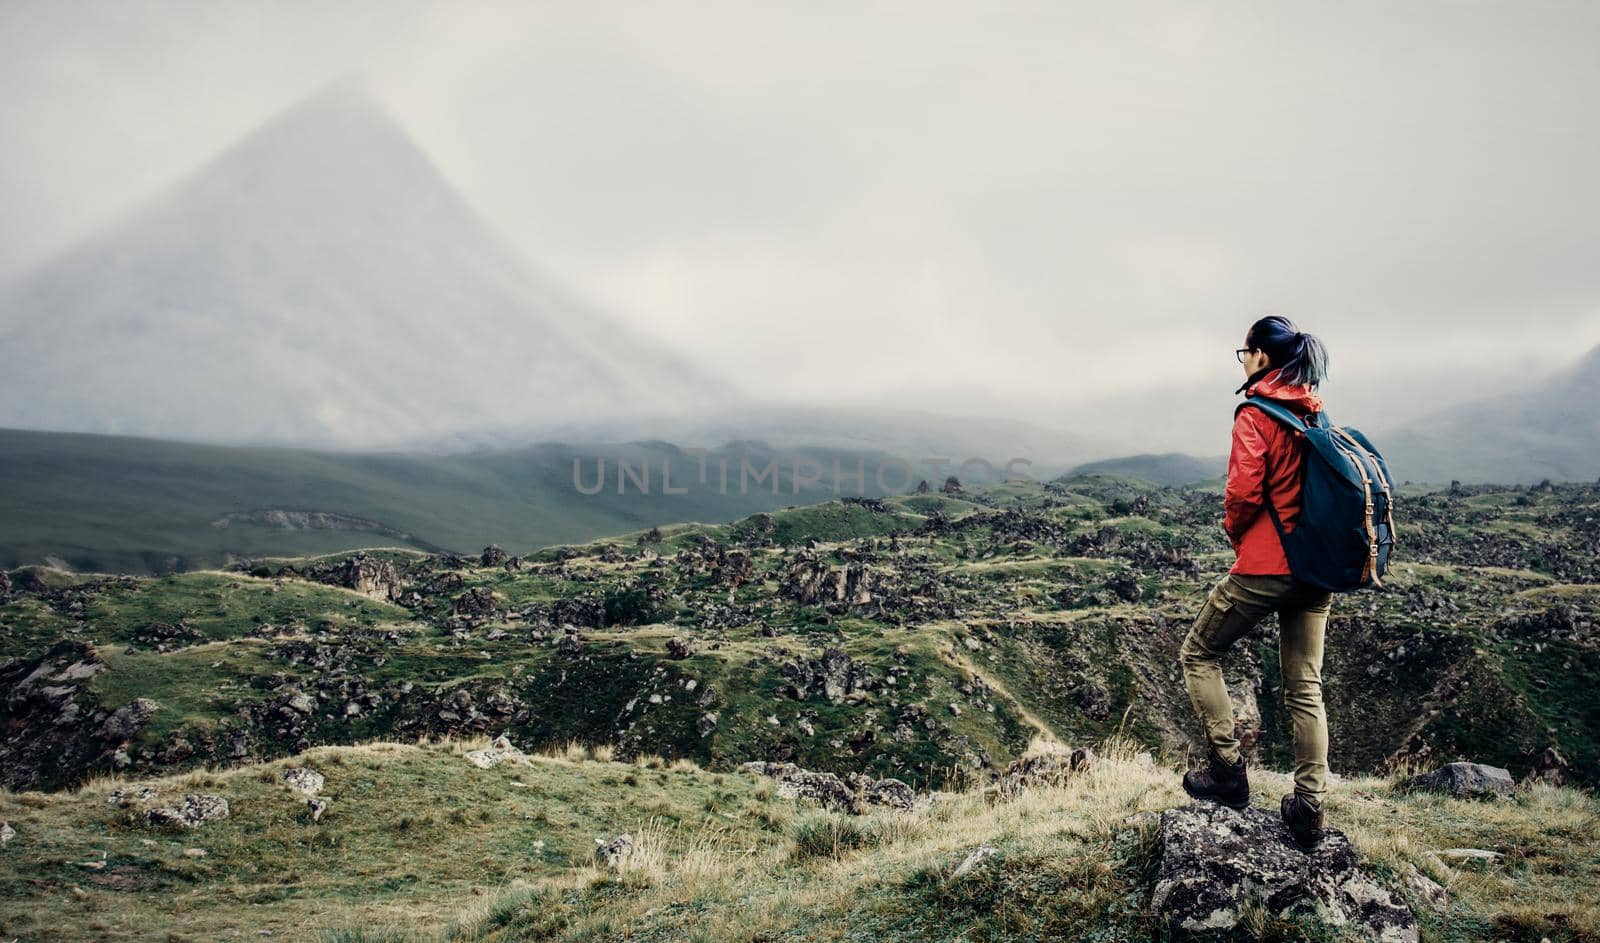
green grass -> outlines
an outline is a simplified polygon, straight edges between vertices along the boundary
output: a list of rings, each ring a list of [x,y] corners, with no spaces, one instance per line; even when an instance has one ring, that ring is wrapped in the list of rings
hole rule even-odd
[[[215,446],[130,437],[0,430],[0,566],[11,567],[57,558],[82,571],[147,573],[217,566],[236,556],[311,556],[377,544],[472,553],[493,542],[515,553],[678,521],[721,521],[832,496],[832,478],[794,490],[792,467],[810,460],[831,471],[835,457],[853,468],[858,457],[874,468],[881,455],[817,448],[776,451],[753,443],[707,450],[712,475],[725,457],[734,472],[728,490],[694,481],[686,494],[663,494],[660,471],[670,460],[676,487],[689,482],[699,462],[667,443],[586,446],[549,443],[514,449],[443,455],[400,453],[333,453],[297,449]],[[256,524],[212,525],[227,514],[273,509],[338,513],[372,523],[373,530],[287,530]],[[739,488],[738,470],[746,458],[757,468],[779,461],[779,483]],[[648,493],[641,493],[630,479],[618,493],[618,461],[652,469]],[[593,487],[597,457],[608,462],[604,489],[594,495],[581,495],[573,484],[573,462],[579,461],[584,485]],[[866,493],[875,494],[869,472]]]
[[[1160,935],[1147,906],[1155,832],[1130,816],[1183,804],[1176,765],[1141,759],[1121,740],[1099,745],[1103,761],[1059,787],[1035,787],[1015,801],[992,804],[978,791],[944,793],[929,808],[852,817],[776,796],[772,783],[743,772],[720,774],[652,757],[624,764],[581,749],[557,750],[523,764],[477,770],[460,753],[484,746],[481,740],[428,744],[375,743],[316,749],[261,766],[149,780],[163,797],[209,791],[229,800],[232,816],[187,833],[154,829],[104,800],[119,780],[101,778],[75,793],[0,793],[0,815],[18,831],[0,859],[0,932],[26,940],[247,940],[264,930],[292,939],[480,943],[539,939],[948,941],[1038,939],[1145,940]],[[1328,802],[1330,824],[1345,830],[1380,879],[1396,881],[1412,867],[1447,885],[1453,898],[1448,915],[1421,909],[1424,940],[1437,943],[1483,939],[1582,941],[1600,939],[1600,912],[1590,892],[1600,878],[1600,803],[1583,791],[1530,785],[1506,802],[1480,802],[1398,791],[1389,779],[1353,778],[1334,783]],[[315,823],[279,778],[287,765],[307,765],[324,774],[328,811]],[[1335,939],[1335,933],[1308,914],[1262,917],[1262,939]],[[1443,865],[1433,853],[1452,846],[1497,850],[1503,859],[1487,867]],[[635,849],[617,872],[595,862],[595,841],[627,832]],[[1252,771],[1253,801],[1269,807],[1290,784],[1283,774]],[[957,865],[981,844],[997,849],[990,859],[957,876]]]

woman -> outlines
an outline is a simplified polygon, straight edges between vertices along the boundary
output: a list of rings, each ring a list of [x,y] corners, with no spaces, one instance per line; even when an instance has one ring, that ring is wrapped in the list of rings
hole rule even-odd
[[[1249,787],[1220,662],[1226,650],[1271,611],[1278,612],[1280,628],[1279,652],[1285,702],[1293,723],[1295,767],[1293,792],[1283,797],[1279,812],[1298,845],[1309,849],[1321,839],[1324,821],[1322,803],[1326,788],[1328,737],[1321,688],[1324,634],[1332,594],[1294,578],[1267,506],[1274,507],[1286,530],[1291,530],[1299,509],[1300,474],[1304,457],[1301,437],[1258,409],[1239,409],[1234,423],[1224,503],[1224,526],[1237,557],[1227,576],[1213,588],[1181,647],[1180,656],[1187,689],[1210,742],[1206,764],[1184,775],[1183,786],[1190,795],[1243,809],[1249,803]],[[1323,409],[1316,387],[1326,378],[1327,354],[1319,339],[1299,331],[1287,318],[1265,317],[1251,326],[1237,355],[1248,379],[1236,392],[1279,401],[1301,416]]]

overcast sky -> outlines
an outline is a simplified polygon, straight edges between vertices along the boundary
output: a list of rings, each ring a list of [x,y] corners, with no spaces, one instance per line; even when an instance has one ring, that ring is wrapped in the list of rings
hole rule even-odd
[[[1337,380],[1402,369],[1424,376],[1471,367],[1496,374],[1569,360],[1600,341],[1600,183],[1600,4],[1590,2],[933,4],[799,3],[74,3],[6,1],[0,7],[0,277],[13,277],[115,218],[334,76],[360,70],[451,180],[542,269],[747,388],[786,397],[851,398],[874,392],[899,405],[1052,403],[1125,389],[1235,382],[1231,351],[1254,316],[1283,312],[1329,341]]]

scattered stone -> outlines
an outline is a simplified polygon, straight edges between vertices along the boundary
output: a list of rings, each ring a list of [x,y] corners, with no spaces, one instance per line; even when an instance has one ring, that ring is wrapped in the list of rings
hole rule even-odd
[[[634,850],[634,842],[629,834],[621,834],[608,841],[597,837],[595,855],[597,860],[605,867],[614,871],[626,870]]]
[[[1414,943],[1420,938],[1415,915],[1400,899],[1361,869],[1359,857],[1343,832],[1330,827],[1319,844],[1310,854],[1299,849],[1276,814],[1257,807],[1238,811],[1213,803],[1196,803],[1161,813],[1159,871],[1151,903],[1169,928],[1178,933],[1221,934],[1239,927],[1246,906],[1254,904],[1283,917],[1305,907],[1333,926],[1347,926],[1380,943]]]
[[[529,762],[525,754],[512,743],[506,735],[502,734],[494,739],[489,748],[466,753],[465,758],[473,765],[482,769],[488,769],[505,762],[511,762],[525,765]]]
[[[473,587],[455,598],[452,603],[452,614],[467,620],[488,620],[496,614],[498,608],[493,592],[483,587]]]
[[[308,796],[315,796],[320,792],[326,780],[322,774],[308,768],[300,767],[293,767],[283,770],[282,779],[289,788]]]
[[[1561,786],[1567,783],[1571,776],[1571,768],[1563,754],[1553,745],[1544,750],[1524,781],[1541,781],[1553,786]]]
[[[1508,797],[1515,791],[1515,784],[1509,772],[1502,768],[1467,762],[1453,762],[1431,772],[1412,777],[1401,784],[1404,790],[1421,790],[1445,793],[1460,798]]]
[[[751,761],[742,764],[742,768],[777,780],[777,794],[783,798],[803,798],[817,801],[830,808],[852,814],[862,814],[877,806],[908,810],[918,805],[918,795],[905,782],[891,778],[877,780],[860,773],[852,773],[843,778],[832,773],[808,771],[789,763]]]
[[[101,738],[111,743],[119,743],[128,741],[140,730],[159,707],[155,701],[141,697],[118,709],[105,720],[99,731]]]
[[[401,596],[400,578],[393,564],[370,556],[364,552],[358,552],[325,574],[308,573],[307,577],[347,588],[374,599],[389,602],[398,601]]]
[[[196,828],[208,822],[228,818],[230,811],[226,799],[217,795],[189,793],[185,795],[181,803],[174,807],[162,807],[149,810],[145,815],[151,825]]]
[[[328,807],[328,803],[325,799],[319,798],[309,798],[307,801],[307,807],[313,822],[319,822],[321,817]]]
[[[1447,910],[1449,901],[1449,891],[1412,865],[1407,864],[1404,875],[1405,887],[1414,902],[1433,911],[1442,913]]]
[[[10,825],[8,821],[0,821],[0,848],[4,848],[7,845],[16,837],[17,833],[15,829]]]
[[[690,640],[677,637],[668,639],[666,646],[666,653],[669,658],[677,660],[687,659],[694,654],[694,646]]]
[[[157,798],[158,793],[154,787],[142,784],[117,787],[108,796],[106,802],[113,807],[126,809],[134,805],[140,805],[154,802]]]
[[[1020,796],[1029,788],[1038,786],[1059,787],[1094,763],[1096,757],[1089,748],[1078,748],[1071,751],[1052,751],[1024,757],[1011,763],[988,791],[991,801],[996,799],[1007,800]]]
[[[998,852],[992,845],[981,845],[975,849],[964,858],[951,874],[951,878],[957,878],[966,874]]]
[[[1138,602],[1142,596],[1142,589],[1139,583],[1142,574],[1136,569],[1129,567],[1121,570],[1107,581],[1107,587],[1119,598],[1127,602]]]

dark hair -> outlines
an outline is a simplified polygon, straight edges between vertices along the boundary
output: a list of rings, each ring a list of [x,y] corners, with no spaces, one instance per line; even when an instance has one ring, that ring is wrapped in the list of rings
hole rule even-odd
[[[1282,316],[1269,316],[1260,319],[1251,326],[1246,337],[1246,346],[1259,349],[1267,354],[1273,367],[1278,368],[1285,383],[1315,388],[1328,377],[1328,355],[1325,347],[1319,339],[1308,333],[1300,332],[1292,322]]]

